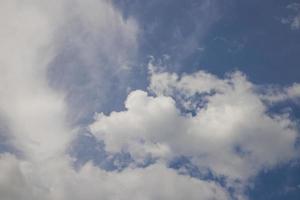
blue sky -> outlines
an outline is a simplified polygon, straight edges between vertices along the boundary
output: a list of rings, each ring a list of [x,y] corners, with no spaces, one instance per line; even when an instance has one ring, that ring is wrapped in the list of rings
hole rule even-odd
[[[261,2],[262,1],[195,1],[191,0],[189,1],[150,1],[146,3],[137,1],[115,1],[117,5],[121,8],[125,16],[135,16],[143,28],[143,35],[141,39],[141,58],[151,55],[161,58],[164,54],[169,55],[171,60],[172,70],[178,70],[181,72],[203,69],[219,75],[235,69],[241,70],[247,74],[251,80],[259,83],[286,84],[298,81],[299,77],[297,73],[299,61],[297,54],[299,50],[299,30],[292,30],[290,26],[281,22],[284,19],[297,14],[297,11],[287,8],[290,5],[298,1],[275,1],[269,0]],[[193,44],[189,44],[189,40],[193,40]],[[183,47],[187,52],[182,52]]]
[[[22,3],[17,0],[3,0],[0,4],[0,79],[0,198],[6,200],[31,200],[128,199],[173,199],[199,199],[274,200],[278,199],[297,200],[300,195],[300,55],[300,2],[296,0],[254,0],[250,1],[228,0],[151,0],[147,1],[127,0],[63,0],[58,3],[33,0]]]

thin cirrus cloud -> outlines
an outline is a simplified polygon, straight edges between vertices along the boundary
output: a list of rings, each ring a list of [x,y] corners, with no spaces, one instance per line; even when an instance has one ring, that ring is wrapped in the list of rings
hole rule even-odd
[[[149,77],[150,81],[148,89],[132,91],[125,100],[125,111],[114,111],[108,114],[100,113],[97,101],[104,101],[109,98],[111,87],[110,78],[114,77],[120,84],[125,83],[129,76],[130,65],[138,50],[139,25],[133,18],[124,19],[119,11],[108,1],[103,0],[73,1],[66,0],[56,3],[33,0],[25,2],[17,0],[2,0],[0,4],[0,70],[0,125],[6,129],[1,129],[1,133],[19,153],[10,153],[4,152],[0,154],[0,196],[5,200],[30,200],[123,199],[221,199],[246,199],[243,189],[258,172],[295,159],[299,152],[295,144],[298,134],[295,121],[289,117],[288,113],[271,115],[266,112],[272,104],[289,99],[299,100],[299,84],[284,88],[266,89],[261,94],[259,86],[252,83],[240,72],[233,73],[222,79],[203,71],[181,76],[161,71],[150,62],[149,67]],[[105,170],[90,162],[85,163],[76,170],[73,165],[73,158],[68,154],[68,150],[78,136],[79,119],[97,111],[95,119],[87,128],[99,141],[104,143],[107,154],[130,153],[133,162],[123,169],[118,171]],[[225,177],[224,185],[214,179],[209,180],[189,176],[169,167],[169,163],[179,156],[187,156],[200,170],[212,172],[215,177]],[[153,163],[141,166],[149,156],[153,159]],[[277,91],[285,91],[280,96]],[[118,92],[127,88],[122,86]]]

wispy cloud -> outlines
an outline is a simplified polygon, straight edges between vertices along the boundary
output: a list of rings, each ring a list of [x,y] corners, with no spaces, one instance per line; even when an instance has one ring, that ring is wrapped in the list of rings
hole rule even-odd
[[[288,24],[292,30],[299,30],[300,28],[300,4],[298,3],[292,3],[287,6],[287,9],[291,10],[292,14],[289,16],[285,18],[282,18],[281,21],[283,24]]]

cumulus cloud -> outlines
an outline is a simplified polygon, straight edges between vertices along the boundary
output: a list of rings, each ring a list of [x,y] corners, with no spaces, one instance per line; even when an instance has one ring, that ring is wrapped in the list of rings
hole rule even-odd
[[[97,115],[95,121],[90,127],[91,131],[95,136],[104,141],[108,152],[129,152],[137,162],[141,162],[149,156],[168,161],[180,156],[186,156],[200,169],[209,170],[218,177],[227,177],[228,181],[235,180],[246,182],[261,170],[271,168],[283,162],[287,162],[296,157],[298,151],[295,147],[296,139],[298,135],[295,122],[286,115],[268,114],[268,105],[261,96],[257,86],[252,83],[240,72],[229,73],[226,78],[222,79],[203,71],[196,72],[192,74],[180,76],[174,73],[160,72],[156,71],[154,67],[150,65],[150,83],[149,90],[154,96],[145,91],[138,90],[130,92],[125,103],[126,111],[116,112],[105,115],[101,113]],[[297,84],[286,89],[286,96],[294,97],[297,93]]]
[[[199,199],[219,199],[217,200],[229,199],[229,195],[223,188],[212,182],[208,182],[185,176],[179,175],[176,171],[166,167],[161,164],[156,164],[146,168],[137,169],[131,168],[125,170],[121,172],[109,172],[102,170],[90,163],[85,164],[79,171],[76,171],[69,166],[67,162],[59,160],[44,165],[37,168],[26,161],[17,160],[13,155],[5,154],[0,157],[0,187],[1,197],[7,200],[27,199],[34,200],[42,199],[49,200],[76,200],[84,199],[95,200],[100,198],[104,200],[115,199],[129,200],[130,199],[171,199],[178,200],[186,198],[194,200]]]

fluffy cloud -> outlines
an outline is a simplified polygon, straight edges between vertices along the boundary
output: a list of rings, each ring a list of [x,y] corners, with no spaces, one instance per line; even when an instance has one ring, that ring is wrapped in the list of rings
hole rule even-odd
[[[156,95],[151,97],[147,92],[139,90],[130,93],[125,103],[125,111],[113,112],[108,115],[98,114],[95,121],[90,127],[91,131],[95,136],[104,141],[108,152],[129,152],[138,163],[150,156],[169,161],[179,156],[185,156],[191,159],[193,163],[201,169],[212,171],[217,176],[224,176],[231,180],[238,180],[243,182],[256,175],[260,170],[274,167],[280,163],[288,161],[294,158],[298,152],[294,145],[298,136],[295,122],[291,120],[287,114],[282,115],[268,114],[269,104],[265,102],[260,93],[259,87],[249,82],[243,74],[239,72],[228,74],[226,78],[222,79],[203,71],[188,75],[179,76],[165,72],[158,72],[150,65],[151,76],[149,90]],[[298,94],[296,85],[282,90],[286,91],[285,98],[295,98]]]
[[[0,66],[1,71],[0,80],[0,93],[1,97],[0,104],[1,117],[8,127],[7,135],[12,139],[13,145],[21,151],[27,157],[31,159],[36,159],[45,158],[60,154],[64,151],[66,146],[70,141],[70,131],[67,126],[64,119],[65,111],[65,105],[62,94],[51,89],[48,85],[46,76],[47,66],[54,54],[52,43],[52,38],[56,27],[51,25],[53,21],[47,15],[41,4],[31,1],[26,4],[18,1],[5,1],[1,1],[0,10],[1,15],[0,24],[1,28]]]
[[[51,87],[49,83],[49,74],[53,68],[53,63],[62,66],[55,62],[61,54],[70,51],[67,44],[75,45],[76,52],[74,59],[87,67],[92,67],[98,56],[107,60],[104,64],[108,64],[116,71],[128,67],[127,60],[135,49],[136,25],[131,19],[125,20],[109,1],[63,1],[56,3],[32,0],[25,2],[15,0],[9,1],[3,0],[0,4],[0,37],[0,67],[1,71],[0,80],[0,105],[1,123],[8,128],[0,131],[11,141],[11,145],[18,150],[18,156],[5,153],[0,154],[0,190],[1,198],[5,200],[33,200],[43,199],[47,200],[106,199],[184,199],[230,199],[224,188],[213,182],[205,181],[182,175],[160,162],[145,168],[128,168],[122,171],[106,171],[88,163],[76,170],[72,165],[72,161],[66,152],[75,137],[74,129],[66,119],[73,107],[68,105],[70,93],[57,90],[53,88],[53,77],[50,77]],[[87,70],[94,79],[98,78],[95,72],[102,70]],[[74,83],[72,80],[60,89],[67,89],[68,84]],[[95,88],[94,81],[87,88]],[[77,34],[71,31],[80,31]],[[70,72],[76,68],[71,68]],[[100,68],[105,70],[110,68]],[[71,40],[68,44],[67,40]]]
[[[73,138],[72,129],[66,120],[66,116],[76,118],[75,113],[90,111],[89,109],[96,109],[88,99],[93,90],[103,83],[108,82],[102,79],[104,75],[112,71],[117,71],[128,67],[127,62],[130,56],[136,50],[136,39],[137,27],[134,21],[130,19],[126,20],[121,15],[112,5],[110,1],[104,1],[90,0],[82,2],[65,0],[58,3],[54,3],[43,1],[30,0],[26,3],[17,0],[9,1],[3,0],[0,5],[1,18],[0,23],[1,28],[0,67],[1,71],[0,80],[0,99],[1,122],[7,126],[14,146],[21,150],[24,155],[33,158],[49,157],[63,153]],[[108,66],[104,69],[103,65],[93,66],[89,63],[97,63],[97,57],[107,61]],[[76,54],[69,58],[62,60],[61,56],[76,50]],[[81,78],[88,74],[85,78],[89,80],[85,85],[78,79],[78,70]],[[87,107],[81,106],[79,110],[78,104],[83,105],[83,101]],[[74,59],[77,63],[67,63]],[[58,71],[52,73],[55,67]],[[100,95],[95,91],[96,97]]]
[[[99,169],[89,162],[78,171],[69,166],[67,162],[60,160],[54,160],[36,168],[36,167],[26,161],[19,160],[8,154],[0,156],[0,187],[1,197],[7,200],[27,199],[34,200],[42,199],[49,200],[76,200],[84,199],[95,200],[100,198],[104,200],[115,199],[125,200],[134,199],[144,200],[157,199],[171,199],[178,200],[186,198],[194,200],[199,199],[216,199],[221,200],[229,199],[229,196],[225,190],[213,182],[208,182],[185,176],[179,174],[175,171],[166,167],[161,164],[156,164],[146,168],[137,169],[131,168],[125,170],[121,172],[109,172]]]
[[[137,50],[136,40],[138,32],[137,24],[132,18],[124,19],[109,1],[103,0],[72,1],[66,0],[56,3],[34,0],[24,2],[17,0],[2,0],[0,4],[0,70],[0,122],[5,128],[0,131],[11,141],[10,145],[17,149],[16,155],[5,153],[0,154],[0,195],[5,200],[35,200],[118,199],[122,200],[133,199],[227,199],[233,198],[228,194],[229,182],[222,186],[215,181],[202,180],[188,176],[168,167],[170,161],[179,156],[185,156],[201,170],[209,170],[216,176],[224,176],[228,181],[236,180],[245,182],[259,171],[293,159],[298,152],[294,145],[297,135],[295,124],[287,115],[271,115],[267,113],[270,103],[299,98],[299,84],[281,89],[266,89],[262,93],[260,88],[248,81],[243,74],[236,72],[223,79],[202,71],[189,75],[181,76],[164,72],[158,72],[154,66],[150,67],[150,79],[149,92],[138,90],[130,93],[125,103],[126,110],[105,115],[101,113],[97,114],[95,121],[89,128],[96,137],[105,143],[106,150],[109,154],[129,152],[137,163],[143,163],[145,159],[150,157],[158,159],[152,164],[145,167],[128,166],[120,171],[107,171],[99,168],[92,163],[87,163],[77,169],[72,166],[72,161],[67,151],[76,135],[76,129],[69,120],[68,116],[78,118],[99,108],[94,102],[100,100],[101,94],[108,94],[111,88],[105,85],[112,72],[118,76],[127,70]],[[107,89],[105,93],[94,88]],[[85,95],[95,91],[95,96]]]

